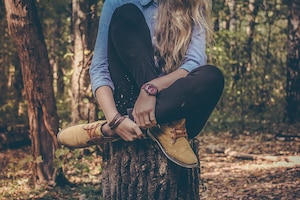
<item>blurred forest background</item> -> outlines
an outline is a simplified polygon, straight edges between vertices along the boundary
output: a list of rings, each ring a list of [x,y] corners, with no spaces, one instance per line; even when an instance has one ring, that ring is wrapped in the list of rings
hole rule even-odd
[[[295,77],[288,77],[288,65],[287,61],[288,51],[288,24],[289,12],[287,4],[281,0],[251,0],[247,1],[217,0],[213,2],[213,10],[215,34],[215,44],[208,50],[209,62],[221,68],[226,77],[226,85],[223,97],[208,124],[207,128],[218,130],[236,129],[240,130],[257,129],[270,129],[275,124],[294,122],[299,122],[300,110],[299,101],[299,74]],[[80,121],[94,120],[103,116],[92,96],[89,83],[88,70],[98,25],[98,21],[101,11],[102,1],[81,1],[82,5],[75,6],[69,1],[37,1],[37,8],[38,16],[42,26],[52,72],[54,77],[53,82],[60,128],[71,122],[76,123]],[[2,71],[0,75],[0,86],[1,90],[0,103],[0,130],[14,128],[18,125],[28,125],[26,101],[20,63],[16,49],[8,30],[5,12],[0,12],[0,27],[2,35],[0,39],[0,64]],[[287,94],[290,90],[287,84],[287,79],[295,78],[293,89],[298,98],[296,104],[289,108],[287,100]],[[293,69],[299,73],[299,64],[297,69]],[[0,6],[5,7],[2,0]]]
[[[278,0],[213,0],[213,18],[215,35],[213,44],[207,51],[210,63],[219,67],[224,73],[226,80],[225,89],[221,100],[209,120],[203,132],[220,132],[243,133],[266,132],[276,134],[285,132],[291,127],[299,127],[300,117],[300,71],[299,50],[300,26],[299,19],[300,1]],[[32,6],[29,12],[38,13],[32,20],[42,24],[39,31],[46,46],[47,62],[35,68],[35,73],[46,73],[42,69],[49,67],[50,71],[45,75],[51,77],[49,87],[53,86],[54,99],[46,99],[53,102],[52,110],[60,128],[72,124],[96,120],[104,117],[92,94],[89,79],[88,71],[92,56],[103,1],[97,0],[73,0],[67,1],[53,0],[49,1],[38,0],[36,1],[23,1]],[[0,65],[1,69],[0,78],[0,143],[0,150],[14,142],[9,140],[17,140],[17,134],[21,136],[28,132],[32,118],[27,115],[35,112],[27,109],[37,104],[37,108],[45,111],[40,102],[36,101],[32,104],[28,101],[36,98],[26,98],[26,95],[35,94],[36,90],[26,88],[26,83],[31,77],[23,77],[21,54],[32,50],[24,48],[23,52],[16,47],[14,39],[21,36],[14,25],[9,29],[9,18],[3,8],[14,1],[6,0],[0,2],[1,11],[0,16]],[[39,155],[46,152],[39,152],[33,155],[38,161]],[[44,79],[36,80],[43,84]],[[28,31],[25,26],[24,31]],[[45,100],[45,104],[50,103]],[[31,139],[36,136],[32,135]]]

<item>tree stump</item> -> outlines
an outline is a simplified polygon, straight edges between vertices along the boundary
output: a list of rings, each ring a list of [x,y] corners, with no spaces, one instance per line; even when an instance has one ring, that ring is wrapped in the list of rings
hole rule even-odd
[[[113,199],[140,200],[159,200],[180,199],[184,200],[199,199],[199,184],[200,168],[189,169],[181,167],[168,160],[156,143],[149,139],[132,142],[119,141],[113,143],[105,144],[103,150],[103,171],[102,176],[103,196],[105,200]],[[193,141],[194,147],[196,150],[198,146],[197,143]]]

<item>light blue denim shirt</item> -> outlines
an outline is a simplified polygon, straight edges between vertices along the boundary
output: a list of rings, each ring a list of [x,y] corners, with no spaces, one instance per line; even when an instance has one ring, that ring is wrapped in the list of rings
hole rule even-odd
[[[144,15],[152,37],[153,37],[155,25],[155,18],[158,5],[157,5],[156,1],[150,0],[106,0],[103,6],[100,19],[98,33],[95,45],[94,53],[92,61],[89,72],[90,74],[92,89],[94,95],[98,87],[105,86],[110,86],[114,91],[114,85],[111,79],[108,67],[107,47],[108,43],[108,30],[112,15],[115,9],[127,3],[133,3],[141,10]],[[194,26],[193,29],[191,41],[184,59],[184,63],[179,67],[189,72],[196,68],[206,64],[207,57],[205,53],[206,43],[205,34],[205,30],[199,26]]]

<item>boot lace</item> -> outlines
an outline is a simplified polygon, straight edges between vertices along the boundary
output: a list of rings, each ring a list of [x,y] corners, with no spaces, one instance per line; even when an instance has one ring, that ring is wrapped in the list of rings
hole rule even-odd
[[[98,137],[101,135],[97,134],[96,133],[97,128],[99,128],[103,125],[100,123],[101,122],[94,124],[88,124],[82,128],[87,132],[87,133],[91,139],[94,138]]]
[[[187,138],[186,128],[184,127],[180,127],[182,128],[172,128],[170,132],[171,132],[172,136],[171,134],[172,144],[175,144],[177,139],[183,137]]]

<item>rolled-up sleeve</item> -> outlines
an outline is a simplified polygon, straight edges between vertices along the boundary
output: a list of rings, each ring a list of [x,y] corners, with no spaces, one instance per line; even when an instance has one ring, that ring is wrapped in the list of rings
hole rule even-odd
[[[206,48],[206,36],[205,29],[199,25],[200,26],[194,26],[192,32],[191,41],[186,53],[183,63],[179,68],[184,69],[189,72],[196,68],[204,65],[207,63]]]
[[[115,9],[115,7],[111,2],[113,1],[105,1],[104,5],[103,6],[99,23],[98,32],[96,41],[95,46],[94,53],[90,67],[89,71],[90,75],[92,89],[94,96],[97,89],[102,86],[108,86],[112,88],[112,90],[114,90],[114,86],[112,81],[108,67],[107,47],[108,41],[108,30],[112,15]]]

